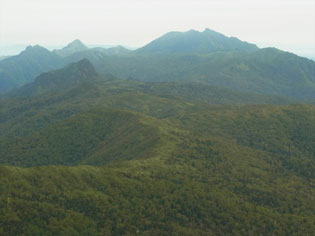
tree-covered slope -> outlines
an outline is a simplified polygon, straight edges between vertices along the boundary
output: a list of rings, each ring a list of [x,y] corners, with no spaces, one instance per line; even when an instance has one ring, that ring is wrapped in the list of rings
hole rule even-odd
[[[295,101],[286,97],[276,96],[265,96],[257,93],[241,92],[226,88],[222,87],[214,86],[208,84],[193,82],[161,82],[159,83],[144,83],[141,87],[146,91],[155,95],[170,98],[178,98],[184,100],[188,102],[212,104],[252,104],[288,104]]]
[[[189,82],[151,82],[117,79],[112,76],[99,75],[91,64],[100,69],[102,64],[91,63],[85,59],[59,70],[40,75],[36,81],[0,99],[0,235],[195,235],[312,235],[315,231],[314,225],[315,211],[314,197],[315,149],[315,105],[293,104],[283,98],[241,92],[212,85],[201,77]],[[256,53],[261,53],[259,60],[267,59],[259,65],[267,65],[270,61],[283,59],[286,66],[288,56],[272,49],[244,55],[247,63],[238,68],[245,71],[255,64],[250,64]],[[198,60],[198,66],[210,59],[223,64],[227,59],[239,66],[234,53],[224,54],[222,61],[218,57],[194,55],[193,60]],[[120,61],[136,57],[130,55],[122,57],[107,57]],[[229,67],[222,67],[222,74],[229,78]],[[183,59],[183,55],[173,55],[169,60]],[[301,59],[289,54],[294,64]],[[157,56],[159,63],[167,63],[162,56]],[[143,55],[136,60],[144,60],[149,55]],[[312,70],[312,64],[308,65],[303,70]],[[234,72],[236,82],[240,75]],[[189,56],[186,65],[193,59]],[[270,105],[274,103],[288,105]],[[304,58],[299,63],[304,64]],[[104,67],[104,71],[111,71]]]
[[[277,106],[265,105],[250,105],[248,106],[239,106],[235,107],[229,106],[213,106],[208,108],[202,107],[196,107],[188,111],[184,114],[171,118],[181,127],[190,130],[194,135],[205,138],[210,137],[221,138],[232,141],[238,145],[252,149],[257,153],[264,153],[271,156],[275,162],[281,162],[283,167],[297,175],[301,175],[310,178],[314,178],[315,158],[315,134],[315,110],[314,106],[300,105]]]
[[[193,108],[196,103],[207,104],[286,104],[291,101],[277,97],[266,97],[255,94],[236,92],[226,89],[194,83],[155,83],[141,82],[132,80],[128,81],[116,79],[110,76],[103,77],[98,75],[89,61],[85,59],[75,63],[71,64],[62,69],[40,75],[36,81],[21,88],[11,93],[6,98],[0,99],[0,127],[1,131],[0,136],[4,136],[27,135],[32,132],[40,129],[51,123],[70,117],[75,114],[82,112],[86,112],[95,106],[122,110],[121,109],[134,111],[158,118],[166,118],[182,112],[184,110]]]
[[[311,235],[314,231],[314,177],[288,166],[285,159],[293,155],[300,161],[308,159],[308,168],[313,174],[314,166],[314,156],[311,150],[314,131],[314,108],[310,106],[267,107],[245,106],[239,109],[227,107],[214,107],[202,115],[190,110],[186,116],[182,113],[165,122],[172,125],[163,126],[163,130],[168,133],[168,140],[161,149],[157,149],[151,157],[120,162],[113,162],[109,165],[101,167],[81,166],[72,167],[56,166],[47,166],[32,168],[24,168],[0,166],[1,204],[0,232],[4,235],[32,235],[37,234],[54,235],[58,234],[87,235],[170,235],[267,235]],[[291,153],[286,156],[279,155],[292,140],[294,144]],[[297,133],[305,128],[310,132],[302,132],[296,143]],[[274,144],[270,149],[262,148],[266,145]],[[302,151],[297,147],[302,147],[307,151]],[[237,123],[244,120],[244,125]],[[302,111],[305,115],[299,116]]]
[[[0,147],[1,151],[0,156],[1,163],[7,163],[11,165],[24,166],[53,165],[70,165],[87,164],[100,165],[112,160],[120,160],[145,157],[152,155],[152,150],[158,142],[159,136],[157,128],[141,122],[141,118],[131,113],[120,111],[113,111],[102,108],[97,109],[95,107],[92,111],[79,113],[26,136],[20,136],[13,138],[1,138]]]

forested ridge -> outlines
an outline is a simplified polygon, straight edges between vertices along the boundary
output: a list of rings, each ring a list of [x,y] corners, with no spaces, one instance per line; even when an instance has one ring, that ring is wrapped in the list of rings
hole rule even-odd
[[[69,47],[53,52],[45,52],[66,66],[60,69],[52,63],[41,64],[43,70],[49,69],[35,78],[31,77],[41,71],[36,61],[31,76],[27,74],[24,81],[16,79],[7,89],[16,88],[0,97],[0,235],[9,236],[22,235],[216,235],[315,235],[315,120],[313,62],[275,49],[259,49],[253,45],[209,31],[205,34],[193,32],[181,34],[173,33],[150,44],[145,49],[133,52],[119,48],[110,50],[88,49],[79,41],[74,41]],[[196,40],[205,45],[210,42],[209,52],[203,54],[199,47],[192,45],[186,50],[198,50],[193,54],[179,53],[172,47],[170,52],[159,52],[170,49],[170,39],[178,37],[186,42],[186,37],[198,34]],[[31,51],[43,51],[41,47],[33,47],[8,62],[32,57]],[[208,33],[224,41],[219,46],[213,38],[209,42]],[[16,71],[16,75],[25,73],[24,68]],[[231,79],[235,82],[232,86],[225,86]],[[211,74],[208,69],[215,68]],[[221,50],[226,47],[235,49]],[[23,85],[26,80],[31,83]]]
[[[61,89],[60,93],[26,97],[21,88],[23,97],[5,98],[1,100],[1,151],[0,155],[1,167],[1,235],[12,235],[180,235],[264,235],[268,234],[279,235],[311,235],[314,231],[314,161],[315,108],[311,105],[217,105],[208,103],[188,102],[178,95],[164,92],[159,94],[160,86],[152,92],[143,92],[144,83],[126,82],[115,79],[105,79],[91,84],[83,82],[84,90],[79,86]]]

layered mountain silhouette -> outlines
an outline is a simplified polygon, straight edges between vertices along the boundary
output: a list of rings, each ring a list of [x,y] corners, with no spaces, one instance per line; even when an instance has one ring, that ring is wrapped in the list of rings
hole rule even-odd
[[[70,56],[72,54],[76,52],[83,51],[89,49],[79,40],[77,39],[75,40],[67,45],[67,46],[59,50],[52,51],[58,55],[65,57],[66,56]]]
[[[62,60],[56,55],[45,48],[38,45],[34,46],[30,46],[28,47],[18,55],[10,57],[1,61],[0,62],[0,93],[6,92],[23,85],[34,80],[36,76],[43,72],[55,69],[61,67],[65,65],[64,61]]]
[[[139,80],[149,82],[178,82],[199,83],[229,89],[236,92],[255,93],[264,96],[280,96],[295,100],[314,102],[315,98],[315,78],[314,74],[315,62],[283,51],[272,48],[260,49],[256,46],[232,37],[227,37],[209,29],[202,32],[192,30],[187,32],[171,32],[135,51],[131,51],[121,47],[106,49],[97,48],[89,49],[77,39],[63,49],[51,52],[39,46],[28,48],[18,56],[8,58],[0,61],[0,93],[4,93],[33,81],[40,74],[47,71],[60,68],[70,63],[86,58],[91,62],[100,75],[111,74],[118,78]]]
[[[268,48],[250,51],[242,50],[220,51],[205,53],[154,53],[132,52],[122,53],[114,48],[112,56],[100,49],[76,50],[68,56],[61,56],[37,46],[30,47],[10,61],[4,59],[6,67],[0,67],[4,73],[21,75],[21,79],[15,90],[0,98],[0,203],[0,235],[11,235],[251,235],[311,235],[315,230],[313,222],[315,209],[313,184],[315,176],[315,106],[304,102],[314,102],[314,62],[273,48]],[[32,79],[26,72],[28,67],[34,67],[33,74],[40,73]],[[23,69],[23,73],[9,72],[8,68]],[[59,67],[42,73],[42,68]],[[56,64],[49,63],[49,58],[56,58]],[[35,60],[38,53],[43,61]]]
[[[70,64],[64,68],[57,70],[44,73],[38,76],[33,83],[28,84],[19,89],[17,94],[21,96],[32,96],[47,93],[56,92],[71,88],[83,82],[91,81],[92,80],[96,80],[99,76],[95,70],[93,66],[88,59],[83,59],[78,62]]]
[[[199,53],[203,54],[212,52],[223,51],[245,51],[249,52],[258,50],[258,47],[256,45],[241,41],[234,37],[227,37],[219,33],[209,29],[206,29],[202,32],[192,30],[185,32],[172,32],[168,33],[157,39],[153,41],[147,45],[137,50],[137,52],[146,53]]]
[[[237,91],[243,92],[256,93],[267,96],[285,96],[293,99],[313,102],[315,99],[314,74],[315,62],[311,60],[297,56],[293,54],[271,48],[266,48],[251,52],[216,52],[202,55],[174,53],[170,54],[159,53],[157,54],[136,54],[125,56],[118,56],[112,57],[100,52],[88,52],[73,54],[71,60],[77,61],[82,58],[88,58],[91,62],[101,74],[109,73],[119,78],[126,79],[132,79],[150,82],[192,82],[227,88]]]
[[[104,50],[104,52],[108,55],[124,55],[132,53],[130,52],[132,51],[122,46],[114,46],[116,47],[109,48]]]
[[[252,232],[259,234],[293,234],[310,235],[314,231],[313,214],[315,207],[312,201],[314,195],[310,188],[314,178],[315,132],[315,110],[313,105],[262,105],[258,97],[251,95],[255,101],[249,105],[244,105],[244,101],[248,101],[249,95],[207,85],[181,82],[171,83],[141,82],[132,80],[106,79],[94,79],[97,74],[88,60],[81,60],[62,69],[42,74],[29,86],[31,92],[21,97],[13,95],[0,99],[0,201],[7,203],[1,213],[0,231],[10,235],[33,234],[37,232],[61,234],[111,235],[112,229],[121,229],[117,235],[126,234],[137,235],[137,228],[150,234],[163,235],[176,234],[184,229],[191,235],[214,235],[229,232],[237,233]],[[126,220],[123,226],[117,226],[117,218]],[[12,220],[16,220],[18,215],[19,227],[12,227]],[[238,99],[243,102],[241,106],[234,103]],[[53,224],[46,223],[54,216]],[[57,227],[64,222],[66,216],[67,224]],[[204,226],[200,228],[200,222],[204,222]]]

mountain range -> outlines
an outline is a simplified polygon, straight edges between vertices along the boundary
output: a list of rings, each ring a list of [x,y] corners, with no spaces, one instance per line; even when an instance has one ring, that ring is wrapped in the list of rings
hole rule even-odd
[[[191,30],[187,32],[170,32],[155,40],[143,47],[138,49],[137,52],[144,53],[202,53],[202,54],[220,51],[245,51],[249,52],[258,50],[259,49],[256,45],[241,41],[234,37],[227,37],[224,35],[214,31],[207,28],[202,32]]]
[[[259,49],[254,45],[230,38],[210,30],[202,32],[170,33],[140,49],[133,51],[120,47],[109,49],[87,49],[78,39],[63,49],[51,52],[39,46],[29,47],[19,55],[0,61],[1,74],[0,81],[3,94],[0,101],[0,235],[311,235],[315,232],[314,223],[315,209],[314,198],[315,158],[314,62],[274,48]]]
[[[260,94],[267,96],[281,96],[299,101],[314,102],[315,96],[315,62],[274,48],[260,49],[255,45],[244,42],[232,37],[230,38],[209,29],[204,31],[171,32],[155,40],[142,48],[133,51],[120,47],[105,49],[99,48],[89,49],[80,41],[76,40],[60,50],[49,51],[39,46],[29,47],[19,55],[0,61],[0,93],[5,93],[33,81],[40,73],[60,68],[68,64],[85,58],[89,59],[101,75],[110,74],[122,79],[130,79],[154,82],[195,82],[231,89],[235,91]]]
[[[53,54],[54,53],[60,56],[69,56],[74,53],[77,52],[88,50],[88,46],[87,48],[80,40],[76,39],[65,47],[59,50],[53,50]]]

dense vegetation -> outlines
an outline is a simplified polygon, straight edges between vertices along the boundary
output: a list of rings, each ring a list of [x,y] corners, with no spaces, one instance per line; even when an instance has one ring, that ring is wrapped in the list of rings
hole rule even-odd
[[[29,47],[19,55],[0,60],[0,93],[5,93],[0,99],[0,235],[200,235],[315,235],[315,105],[315,62],[272,48],[260,49],[253,45],[208,29],[203,32],[191,31],[183,33],[171,32],[134,51],[119,47],[108,49],[97,48],[89,49],[77,39],[61,50],[49,51],[39,46]]]
[[[267,157],[260,158],[253,153],[243,149],[228,148],[226,144],[211,139],[192,149],[185,149],[166,158],[154,158],[138,161],[132,161],[114,166],[100,167],[79,166],[73,167],[51,166],[25,169],[5,166],[1,166],[1,201],[3,205],[0,218],[2,235],[111,235],[181,235],[235,235],[239,234],[244,235],[311,235],[314,231],[314,206],[313,201],[314,189],[310,187],[310,182],[287,171],[283,171],[279,163],[271,164],[272,159]],[[209,144],[216,150],[209,151]]]
[[[108,75],[104,77],[97,74],[89,61],[84,60],[60,70],[50,72],[38,77],[34,83],[25,86],[0,101],[0,235],[208,235],[312,235],[315,231],[314,173],[315,167],[315,107],[311,105],[270,105],[270,103],[287,104],[288,100],[277,97],[266,97],[252,93],[243,93],[201,84],[174,82],[153,83],[120,80]]]

